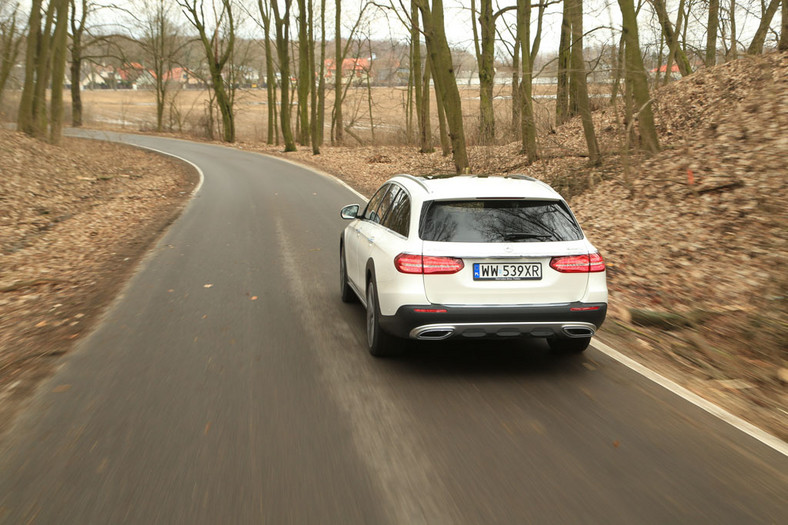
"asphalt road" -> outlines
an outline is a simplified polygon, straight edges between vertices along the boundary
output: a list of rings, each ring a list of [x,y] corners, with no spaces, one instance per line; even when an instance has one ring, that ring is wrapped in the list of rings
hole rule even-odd
[[[785,523],[788,519],[788,458],[591,349],[583,356],[555,358],[541,342],[418,344],[404,359],[376,360],[366,353],[363,307],[340,303],[338,285],[339,207],[360,200],[338,182],[276,159],[220,147],[158,138],[126,136],[124,140],[157,148],[189,159],[204,171],[205,182],[179,220],[175,222],[95,330],[40,389],[0,445],[0,523],[183,523],[456,524],[527,523]]]

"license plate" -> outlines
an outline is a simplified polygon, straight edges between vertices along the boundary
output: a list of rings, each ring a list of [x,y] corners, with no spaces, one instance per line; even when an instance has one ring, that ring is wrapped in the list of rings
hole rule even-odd
[[[474,280],[540,280],[542,277],[542,268],[541,263],[474,263],[473,268]]]

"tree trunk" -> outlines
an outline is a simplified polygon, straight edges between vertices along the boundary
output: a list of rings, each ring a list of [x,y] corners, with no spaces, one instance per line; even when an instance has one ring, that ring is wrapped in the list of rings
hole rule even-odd
[[[512,67],[512,81],[511,88],[512,106],[510,130],[512,140],[516,141],[520,141],[521,117],[520,88],[520,76],[519,72],[520,64],[520,41],[515,36]]]
[[[436,83],[438,97],[442,99],[452,148],[452,154],[457,174],[467,172],[468,165],[461,100],[455,77],[451,51],[446,37],[444,23],[444,12],[442,0],[433,0],[431,9],[426,0],[418,0],[418,5],[421,12],[427,49],[434,67],[433,75]]]
[[[521,124],[522,152],[527,156],[528,162],[532,163],[538,159],[538,155],[536,139],[536,129],[532,98],[532,62],[530,56],[530,21],[531,7],[530,0],[517,0],[517,37],[521,44],[521,53],[522,77],[520,98],[521,106]]]
[[[83,110],[81,96],[81,86],[82,36],[84,30],[87,11],[87,2],[83,0],[82,5],[82,14],[79,24],[77,21],[76,2],[71,2],[71,14],[70,18],[71,26],[71,59],[70,66],[71,88],[70,87],[72,108],[71,115],[71,123],[72,127],[82,127],[82,122]]]
[[[365,71],[366,75],[367,92],[368,104],[368,110],[370,126],[371,139],[373,144],[376,144],[375,131],[375,127],[373,115],[373,97],[371,85],[371,61],[370,64],[370,70]],[[369,53],[370,57],[372,56],[371,41],[370,46]]]
[[[730,41],[729,60],[736,60],[738,57],[737,43],[736,36],[736,21],[735,16],[736,0],[730,0],[730,8],[729,12],[730,20]]]
[[[636,104],[634,117],[638,118],[641,141],[641,146],[648,151],[655,153],[659,151],[659,144],[654,119],[648,84],[648,80],[643,63],[639,43],[637,23],[633,0],[618,0],[622,15],[622,27],[625,43],[625,67],[627,82],[627,88]]]
[[[620,90],[620,84],[623,76],[623,71],[625,59],[624,56],[625,44],[624,35],[622,31],[618,44],[618,47],[615,51],[616,55],[614,67],[615,74],[611,91],[611,95],[610,104],[614,106],[617,102],[617,98]]]
[[[748,54],[753,55],[762,53],[766,37],[768,33],[769,27],[780,5],[780,0],[771,0],[764,12],[763,12],[759,26],[747,51]]]
[[[418,141],[421,153],[424,153],[428,147],[425,143],[423,108],[424,99],[425,99],[422,81],[422,63],[421,52],[420,29],[418,9],[415,3],[411,0],[411,26],[410,30],[411,46],[411,68],[409,81],[413,92],[411,108],[415,105],[416,120],[418,125]],[[412,134],[412,110],[410,128]],[[428,68],[425,68],[425,75]]]
[[[296,151],[290,119],[290,104],[289,79],[290,75],[289,40],[289,31],[290,9],[292,0],[284,1],[285,9],[283,16],[279,15],[278,1],[273,1],[272,4],[275,20],[276,34],[276,46],[280,64],[281,88],[281,99],[280,118],[282,135],[285,145],[285,152]]]
[[[420,129],[420,140],[421,144],[420,153],[430,153],[434,151],[432,143],[430,108],[430,88],[431,72],[429,67],[425,67],[423,76],[422,97],[422,102],[421,113],[419,121]]]
[[[46,91],[50,84],[52,70],[53,34],[53,27],[56,22],[55,14],[57,9],[58,4],[57,0],[51,1],[47,9],[46,18],[41,43],[41,55],[39,55],[38,68],[36,75],[36,86],[35,90],[33,111],[34,117],[34,136],[43,139],[47,138],[47,131],[49,124],[49,117],[46,105]]]
[[[778,46],[779,51],[788,51],[788,0],[782,0],[781,20],[781,29],[780,38]]]
[[[557,90],[556,93],[556,126],[560,126],[571,118],[569,99],[569,69],[571,58],[571,23],[569,13],[569,5],[567,1],[564,1],[558,56]]]
[[[451,144],[448,133],[444,105],[443,101],[436,88],[435,96],[436,102],[436,110],[438,115],[440,140],[441,144],[442,156],[448,156],[451,152]],[[428,55],[428,65],[434,78],[434,66],[431,59]],[[428,92],[425,96],[429,96]]]
[[[299,72],[297,89],[298,95],[299,121],[299,143],[304,146],[309,145],[310,139],[309,108],[309,103],[310,87],[314,79],[310,79],[309,54],[310,56],[308,33],[308,14],[305,0],[298,0],[299,13],[298,20],[298,42]]]
[[[325,93],[326,89],[325,80],[325,53],[326,49],[325,30],[325,12],[326,0],[321,0],[321,48],[319,72],[318,91],[317,130],[318,128],[317,139],[318,147],[323,145],[324,124],[325,110]]]
[[[317,72],[316,67],[315,51],[314,28],[313,1],[309,0],[308,5],[309,15],[308,19],[309,63],[310,104],[311,109],[310,116],[310,137],[313,155],[320,155],[320,147],[318,135],[317,98],[318,94],[315,88],[315,80]]]
[[[572,35],[572,46],[571,59],[573,82],[576,87],[578,109],[581,116],[583,127],[591,164],[595,165],[599,163],[601,159],[592,119],[589,103],[584,60],[583,55],[582,0],[564,0],[570,4],[571,31]]]
[[[267,136],[266,141],[269,145],[273,144],[278,138],[278,134],[276,130],[276,98],[275,93],[276,83],[275,68],[272,49],[271,51],[270,13],[268,5],[263,5],[262,0],[258,0],[258,8],[260,12],[263,23],[265,43],[264,48],[265,52],[266,72],[267,114]]]
[[[492,0],[480,0],[480,15],[479,20],[481,28],[481,51],[478,57],[478,75],[480,83],[480,122],[479,135],[481,144],[490,144],[494,142],[495,136],[495,118],[493,104],[493,91],[495,70],[494,65],[495,25],[492,8]]]
[[[344,131],[342,109],[342,68],[343,64],[341,40],[341,0],[335,0],[335,84],[334,89],[335,93],[334,110],[334,138],[337,145],[343,145],[344,139]]]
[[[705,63],[707,67],[715,66],[716,62],[716,57],[717,35],[719,23],[719,0],[709,0],[709,8],[707,30],[707,37],[705,57]],[[771,0],[775,2],[780,0]]]
[[[50,121],[51,125],[49,136],[50,143],[60,144],[62,140],[64,108],[63,101],[63,94],[66,65],[68,26],[68,15],[69,7],[68,0],[52,0],[56,5],[56,23],[53,38],[52,63],[52,79]]]

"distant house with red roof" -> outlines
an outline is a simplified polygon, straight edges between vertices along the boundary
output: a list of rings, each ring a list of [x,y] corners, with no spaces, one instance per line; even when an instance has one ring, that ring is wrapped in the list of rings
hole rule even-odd
[[[650,73],[655,73],[659,72],[664,74],[667,70],[667,65],[663,65],[658,68],[655,68],[651,69]],[[671,74],[680,74],[680,70],[678,65],[674,63],[671,67]]]
[[[355,82],[360,82],[365,81],[371,76],[372,58],[347,58],[342,61],[342,74],[343,78],[350,79]],[[325,77],[329,79],[333,78],[336,73],[336,64],[334,59],[325,59]]]

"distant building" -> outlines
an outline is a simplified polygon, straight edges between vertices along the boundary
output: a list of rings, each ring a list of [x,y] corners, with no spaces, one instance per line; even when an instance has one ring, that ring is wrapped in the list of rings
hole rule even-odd
[[[348,79],[352,82],[366,82],[372,75],[372,57],[368,58],[347,58],[343,60],[341,73],[344,79]],[[336,72],[336,64],[334,59],[325,59],[325,75],[326,79],[333,79]]]

